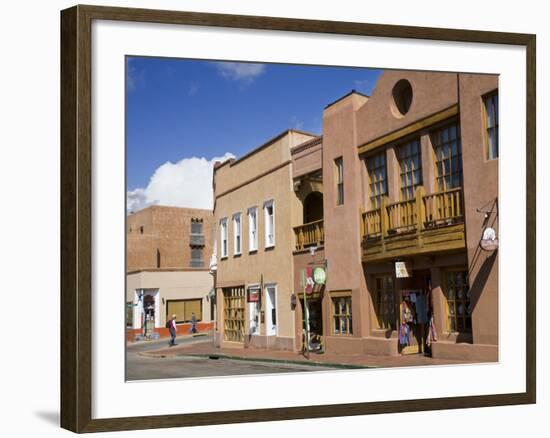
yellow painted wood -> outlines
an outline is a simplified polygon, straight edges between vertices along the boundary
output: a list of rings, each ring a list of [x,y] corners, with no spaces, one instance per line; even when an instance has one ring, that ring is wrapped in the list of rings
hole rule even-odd
[[[358,147],[358,154],[363,154],[373,150],[378,147],[397,140],[431,125],[457,115],[459,111],[458,105],[454,105],[440,112],[438,112],[416,122],[402,128]]]

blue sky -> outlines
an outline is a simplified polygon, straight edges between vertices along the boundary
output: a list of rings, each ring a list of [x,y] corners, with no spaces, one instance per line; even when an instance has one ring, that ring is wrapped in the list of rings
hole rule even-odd
[[[325,106],[354,89],[370,95],[381,72],[375,69],[239,63],[159,58],[127,57],[126,83],[127,181],[128,195],[134,194],[139,198],[133,209],[142,208],[145,203],[158,203],[194,207],[192,199],[176,199],[163,196],[170,187],[166,180],[178,175],[177,180],[183,185],[187,180],[185,175],[197,174],[196,165],[206,170],[214,157],[240,156],[288,128],[294,128],[321,134],[322,112]],[[150,187],[156,178],[163,178],[154,189]]]

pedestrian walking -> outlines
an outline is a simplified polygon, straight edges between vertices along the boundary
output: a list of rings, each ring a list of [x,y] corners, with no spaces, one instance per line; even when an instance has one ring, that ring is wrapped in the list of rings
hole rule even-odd
[[[193,311],[191,319],[191,327],[190,332],[193,333],[197,333],[197,322],[196,317]]]
[[[170,347],[178,344],[175,343],[177,330],[176,323],[176,314],[173,314],[171,319],[168,321],[167,326],[169,330],[170,336],[170,340],[169,345]]]

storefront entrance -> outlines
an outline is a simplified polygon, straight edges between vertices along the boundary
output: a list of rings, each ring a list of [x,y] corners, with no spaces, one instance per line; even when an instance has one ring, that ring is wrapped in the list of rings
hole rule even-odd
[[[421,354],[425,353],[426,338],[428,330],[429,314],[430,313],[428,292],[431,284],[430,273],[422,271],[420,272],[414,272],[412,277],[397,279],[399,311],[398,323],[399,321],[398,334],[399,352],[402,354]]]
[[[311,298],[307,297],[307,302],[309,317],[309,351],[314,351],[312,352],[320,351],[324,348],[323,337],[322,305],[322,298]],[[302,325],[303,329],[302,350],[306,351],[306,310],[304,306],[304,299],[301,300],[302,314]]]

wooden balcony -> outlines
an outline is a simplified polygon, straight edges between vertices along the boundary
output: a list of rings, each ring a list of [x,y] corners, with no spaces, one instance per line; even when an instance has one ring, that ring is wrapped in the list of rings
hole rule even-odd
[[[324,229],[323,220],[320,220],[308,223],[307,223],[300,226],[294,227],[295,239],[296,243],[295,250],[299,251],[307,248],[313,246],[322,246],[324,243]]]
[[[423,187],[418,187],[414,199],[390,203],[387,198],[382,198],[380,208],[361,213],[362,258],[363,262],[381,261],[395,259],[400,257],[458,250],[465,248],[465,243],[462,188],[458,188],[436,193],[425,195]]]

